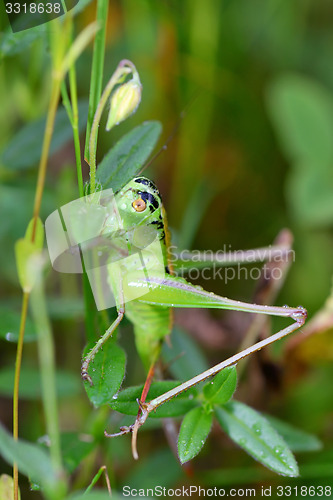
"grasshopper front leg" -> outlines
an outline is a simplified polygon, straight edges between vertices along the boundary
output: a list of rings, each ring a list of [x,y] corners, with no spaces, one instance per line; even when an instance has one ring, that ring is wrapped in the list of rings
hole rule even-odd
[[[89,352],[84,359],[81,366],[81,376],[84,381],[88,381],[91,386],[93,385],[92,380],[88,372],[89,364],[94,358],[96,354],[99,350],[112,335],[124,317],[125,311],[122,276],[121,275],[120,269],[116,267],[114,270],[113,283],[113,292],[114,292],[117,304],[117,318],[100,338],[95,345]]]
[[[84,381],[88,381],[91,386],[93,385],[92,380],[88,372],[89,364],[94,358],[96,354],[106,341],[110,338],[117,327],[122,320],[125,312],[124,306],[121,306],[118,310],[118,315],[116,319],[106,331],[91,350],[89,352],[84,359],[81,366],[81,376]]]

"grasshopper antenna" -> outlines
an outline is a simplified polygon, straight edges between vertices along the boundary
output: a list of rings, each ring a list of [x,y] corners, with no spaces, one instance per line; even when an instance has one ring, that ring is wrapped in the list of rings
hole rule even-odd
[[[137,175],[139,175],[147,168],[160,156],[162,152],[166,150],[169,144],[173,139],[180,127],[183,120],[186,116],[188,112],[191,108],[202,92],[200,88],[190,100],[183,109],[180,113],[179,117],[173,128],[171,132],[167,138],[164,144],[153,156],[142,168]]]

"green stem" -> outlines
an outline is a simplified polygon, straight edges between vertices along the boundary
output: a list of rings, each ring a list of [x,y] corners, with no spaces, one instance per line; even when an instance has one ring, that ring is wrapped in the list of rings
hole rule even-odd
[[[85,309],[85,320],[86,336],[88,343],[95,344],[96,340],[95,323],[96,308],[88,277],[86,273],[85,269],[83,269],[83,290]],[[82,260],[83,268],[85,263]]]
[[[90,484],[87,488],[85,492],[86,493],[87,493],[92,490],[93,487],[97,482],[101,476],[104,471],[108,492],[109,492],[110,499],[112,495],[109,477],[107,471],[107,469],[105,465],[102,465],[99,470],[92,480]]]
[[[69,80],[72,109],[72,116],[73,118],[72,123],[75,154],[76,160],[77,176],[79,193],[80,197],[84,197],[84,188],[81,157],[81,148],[80,144],[78,120],[79,120],[78,109],[77,94],[76,71],[74,63],[69,67]],[[95,339],[94,320],[94,312],[91,311],[92,297],[89,281],[85,273],[83,276],[83,287],[85,307],[85,321],[87,338],[91,340]]]
[[[97,6],[96,19],[101,28],[96,35],[94,44],[92,65],[91,74],[91,79],[89,101],[88,119],[86,132],[85,153],[85,158],[88,159],[89,147],[89,140],[91,128],[95,112],[99,102],[102,90],[105,46],[106,29],[108,14],[108,0],[97,0]]]
[[[81,152],[78,123],[79,117],[78,111],[77,92],[76,71],[74,61],[69,68],[69,73],[70,99],[64,82],[61,83],[61,93],[64,107],[67,111],[68,116],[72,126],[76,163],[78,187],[80,197],[84,197],[84,188],[81,157]],[[88,341],[92,342],[95,341],[94,316],[94,310],[92,310],[93,299],[88,279],[85,273],[83,275],[83,288],[85,307],[85,324]]]
[[[32,243],[35,239],[37,220],[39,216],[47,169],[47,161],[52,137],[56,113],[60,94],[61,76],[55,72],[53,78],[51,95],[47,117],[40,162],[39,167],[36,192],[35,197],[33,213],[34,219],[32,233]]]
[[[104,61],[105,45],[106,29],[108,14],[108,0],[97,0],[97,4],[96,21],[100,24],[100,29],[96,34],[94,44],[92,65],[91,72],[88,116],[86,134],[84,159],[88,159],[89,139],[93,118],[101,95],[102,89]],[[94,303],[87,274],[83,273],[83,288],[85,307],[85,319],[86,333],[88,342],[95,342],[94,323],[94,316],[95,310],[92,309]],[[81,190],[80,185],[80,180],[78,180],[79,186],[79,191]]]
[[[56,62],[61,60],[59,56],[61,47],[58,46],[57,54],[53,54],[54,56],[53,60],[52,85],[51,93],[43,141],[41,157],[39,164],[38,175],[33,212],[33,224],[31,236],[31,241],[35,242],[36,234],[37,223],[39,215],[44,187],[47,167],[47,162],[53,131],[56,113],[60,92],[61,76],[58,70],[58,66]],[[13,405],[13,435],[14,439],[18,439],[18,406],[19,392],[20,370],[22,358],[23,344],[29,297],[29,293],[24,293],[21,316],[21,320],[15,370],[14,382]],[[18,469],[14,463],[13,475],[14,479],[14,500],[18,500]]]
[[[15,369],[14,381],[13,402],[13,438],[18,441],[18,411],[19,389],[20,373],[22,358],[23,346],[24,334],[27,316],[29,297],[29,293],[24,293],[22,303],[21,317],[19,335],[17,347]],[[13,469],[14,491],[14,500],[18,500],[18,466],[14,463]]]
[[[81,153],[79,133],[79,127],[78,123],[79,119],[78,108],[77,92],[76,77],[76,72],[75,65],[76,64],[72,63],[69,69],[69,79],[71,99],[72,106],[73,120],[72,124],[73,130],[74,145],[76,162],[77,171],[77,175],[78,185],[80,197],[84,197],[83,176],[82,172]]]
[[[52,136],[55,117],[60,91],[60,80],[54,79],[45,130],[41,157],[39,167],[33,215],[33,225],[31,241],[35,242],[37,221],[39,216],[40,209],[45,180],[48,154]],[[17,349],[14,383],[13,404],[13,435],[14,439],[18,439],[18,406],[19,392],[20,370],[22,358],[23,344],[29,297],[29,293],[23,293],[23,299],[19,337]],[[16,465],[14,465],[13,473],[14,481],[14,500],[18,500],[18,471]]]
[[[107,103],[112,91],[117,84],[121,83],[128,74],[132,73],[136,73],[136,69],[132,62],[128,60],[122,60],[108,82],[100,99],[98,104],[91,129],[89,141],[89,149],[88,162],[90,166],[90,191],[91,193],[95,192],[96,178],[96,154],[99,125],[104,108]]]
[[[63,8],[64,12],[67,13],[67,7],[65,1],[66,0],[60,0],[61,3]]]
[[[61,91],[62,103],[66,111],[71,124],[73,127],[73,115],[72,108],[71,104],[66,85],[64,80],[62,80],[61,85]]]
[[[31,293],[31,308],[38,335],[38,345],[39,363],[41,372],[42,392],[47,431],[50,439],[50,453],[52,464],[54,469],[59,475],[59,487],[54,498],[63,498],[66,486],[62,464],[59,427],[57,404],[54,347],[51,328],[48,316],[42,277],[42,269],[38,269],[36,283]]]

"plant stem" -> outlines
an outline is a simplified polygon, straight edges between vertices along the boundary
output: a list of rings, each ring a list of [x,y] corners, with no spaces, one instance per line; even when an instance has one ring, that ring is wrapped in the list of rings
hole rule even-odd
[[[82,169],[81,154],[80,140],[79,136],[78,119],[77,87],[76,82],[76,72],[74,63],[70,66],[69,73],[69,79],[73,121],[72,122],[73,134],[75,153],[77,173],[78,187],[80,197],[84,197],[84,189]],[[89,281],[86,274],[84,272],[83,279],[83,288],[85,307],[85,321],[87,336],[88,339],[94,341],[95,337],[94,322],[94,314],[91,310],[92,298]]]
[[[62,103],[64,107],[65,108],[71,124],[73,127],[73,115],[71,103],[69,97],[67,90],[66,85],[64,80],[62,80],[61,85],[61,91]]]
[[[47,162],[53,130],[56,112],[60,94],[61,74],[56,69],[57,65],[55,63],[53,69],[52,87],[45,129],[41,156],[39,166],[37,184],[34,203],[33,214],[33,224],[31,236],[31,241],[35,242],[37,222],[39,216],[46,174]],[[22,356],[24,335],[29,299],[29,293],[25,292],[23,298],[19,338],[17,349],[14,383],[13,404],[13,438],[18,440],[18,407],[19,391],[20,371]],[[14,463],[13,473],[14,483],[14,500],[18,500],[18,469]]]
[[[100,26],[100,30],[96,34],[94,44],[90,83],[89,104],[85,145],[85,152],[84,156],[87,162],[89,148],[89,138],[94,115],[101,95],[102,89],[104,61],[105,47],[106,27],[108,15],[108,0],[97,0],[96,20]],[[83,273],[83,287],[85,307],[85,321],[87,340],[91,342],[95,341],[94,324],[94,309],[92,309],[94,303],[87,274]]]
[[[29,298],[29,293],[23,293],[21,316],[19,335],[17,347],[15,369],[14,381],[13,402],[13,438],[18,441],[18,411],[19,389],[20,372],[21,366],[23,347],[24,334],[27,315]],[[14,500],[18,500],[18,467],[14,462],[13,469],[14,491]]]
[[[94,44],[92,65],[91,74],[88,117],[87,123],[85,147],[85,158],[88,159],[89,149],[89,140],[91,128],[95,112],[99,102],[102,90],[105,46],[106,29],[108,14],[108,0],[97,0],[97,6],[96,19],[101,28],[96,35]]]
[[[90,191],[91,193],[95,192],[96,176],[96,154],[99,125],[104,108],[110,96],[112,91],[117,84],[123,81],[126,75],[136,72],[136,69],[132,62],[124,59],[119,64],[116,70],[111,77],[107,84],[99,101],[94,117],[89,140],[89,154],[88,156],[90,168]]]
[[[39,215],[43,191],[45,180],[48,154],[52,135],[55,117],[60,91],[60,79],[54,79],[53,84],[49,108],[47,118],[42,151],[39,167],[33,215],[33,226],[31,240],[33,243],[35,241],[37,222]],[[19,391],[20,371],[22,356],[25,327],[26,322],[29,298],[29,293],[24,292],[23,297],[20,328],[16,359],[14,382],[13,403],[13,438],[18,440],[18,407]],[[14,484],[14,500],[18,500],[18,470],[16,464],[14,464],[13,472]]]
[[[101,466],[99,470],[92,480],[90,484],[87,488],[85,492],[86,493],[87,493],[92,490],[93,486],[96,484],[103,472],[104,472],[106,482],[108,491],[110,498],[112,497],[110,482],[106,466],[104,465],[102,466]]]
[[[79,134],[78,121],[79,117],[78,110],[77,93],[76,70],[74,60],[69,68],[70,99],[63,80],[61,84],[61,92],[63,104],[66,110],[73,129],[73,135],[76,163],[77,177],[79,194],[80,198],[84,196],[84,188],[81,157],[81,150]],[[88,341],[95,342],[94,316],[94,311],[92,310],[93,298],[90,289],[90,283],[85,272],[83,275],[83,289],[85,308],[85,324]]]
[[[70,97],[70,101],[66,89],[66,88],[63,84],[62,89],[62,94],[63,98],[71,123],[73,131],[73,136],[75,153],[77,173],[78,186],[80,198],[84,196],[83,180],[82,169],[81,157],[81,153],[78,122],[79,122],[78,102],[77,93],[77,87],[76,74],[75,61],[73,60],[69,67],[69,77]],[[70,36],[70,44],[73,40],[73,25],[71,17]]]
[[[59,475],[60,483],[63,475],[60,443],[59,424],[58,419],[55,369],[55,362],[54,347],[51,328],[48,316],[42,278],[42,268],[37,269],[38,274],[35,285],[31,293],[31,307],[38,336],[38,345],[39,363],[41,372],[42,392],[47,432],[50,439],[50,453],[53,466]],[[61,484],[59,489],[65,488],[65,484]]]
[[[39,167],[36,192],[35,197],[33,213],[34,219],[32,233],[32,242],[34,242],[36,230],[37,220],[39,216],[46,174],[47,166],[47,161],[52,137],[56,112],[60,94],[61,74],[54,72],[51,95],[47,117],[40,162]]]
[[[75,65],[76,64],[72,63],[69,69],[69,79],[71,99],[72,106],[73,120],[72,124],[75,154],[76,161],[77,173],[78,186],[80,197],[84,197],[83,178],[82,172],[81,153],[78,121],[79,117],[78,112],[77,87],[76,82],[76,72]]]

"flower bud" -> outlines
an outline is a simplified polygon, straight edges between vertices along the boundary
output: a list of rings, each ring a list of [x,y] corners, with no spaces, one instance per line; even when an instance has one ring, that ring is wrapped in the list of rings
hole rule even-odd
[[[118,87],[112,95],[111,98],[111,106],[107,121],[106,130],[109,131],[114,126],[119,124],[135,112],[141,100],[142,87],[138,76],[135,76],[129,81]]]

